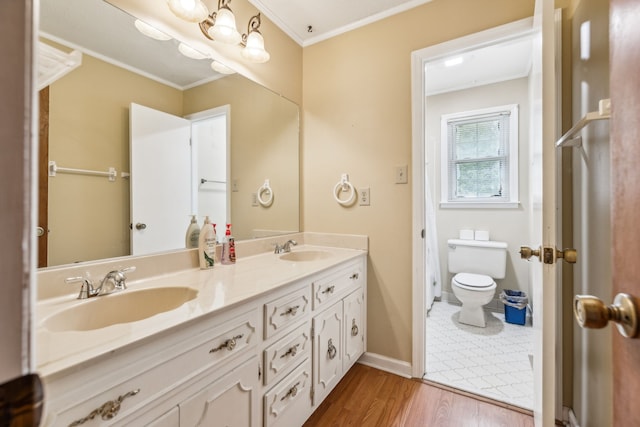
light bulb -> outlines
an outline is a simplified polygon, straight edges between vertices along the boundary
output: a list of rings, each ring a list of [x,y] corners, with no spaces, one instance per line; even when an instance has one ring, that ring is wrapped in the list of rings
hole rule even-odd
[[[209,35],[215,40],[221,42],[229,44],[239,44],[242,38],[236,27],[235,17],[232,12],[232,11],[226,8],[220,8],[217,12],[214,26],[208,30]]]
[[[196,22],[196,23],[204,21],[209,16],[209,12],[206,6],[201,0],[167,0],[168,6],[174,15],[184,20],[191,22]]]
[[[243,57],[253,62],[260,63],[266,62],[270,59],[270,55],[264,48],[264,40],[260,32],[257,31],[253,31],[248,34],[246,42],[246,46],[241,53]]]

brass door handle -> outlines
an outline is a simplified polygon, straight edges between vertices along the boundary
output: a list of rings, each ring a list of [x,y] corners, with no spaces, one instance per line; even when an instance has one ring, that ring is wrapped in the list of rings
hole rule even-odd
[[[553,247],[540,247],[537,249],[533,249],[527,246],[521,246],[519,252],[522,259],[530,260],[533,257],[537,257],[538,259],[546,264],[554,264],[558,259],[562,259],[567,263],[573,264],[577,262],[577,251],[574,249],[564,249],[563,251],[556,249]]]
[[[609,321],[614,321],[620,334],[628,338],[634,338],[638,336],[638,313],[636,303],[631,295],[620,293],[615,296],[613,305],[607,305],[601,300],[595,296],[587,295],[576,295],[574,298],[574,315],[579,325],[583,328],[591,328],[596,329],[605,327]]]
[[[541,262],[541,246],[537,249],[533,249],[527,246],[521,246],[520,249],[519,253],[520,253],[522,259],[530,260],[533,257],[537,257]]]

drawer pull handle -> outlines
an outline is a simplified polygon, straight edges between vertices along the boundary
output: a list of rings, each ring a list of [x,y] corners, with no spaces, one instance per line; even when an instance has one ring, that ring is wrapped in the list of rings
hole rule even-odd
[[[281,402],[282,401],[288,398],[289,396],[293,398],[294,397],[298,394],[298,388],[297,388],[300,383],[298,382],[288,390],[288,392],[281,398]]]
[[[230,351],[231,351],[235,348],[237,344],[237,340],[243,338],[244,334],[240,334],[235,336],[230,339],[228,339],[221,344],[216,348],[211,349],[208,353],[212,353],[216,352],[225,348]]]
[[[350,277],[350,279],[355,280],[357,280],[359,278],[359,274],[357,273],[353,273]]]
[[[332,339],[329,339],[328,344],[328,350],[327,352],[329,359],[333,359],[335,358],[337,354],[337,350],[336,348],[333,344]]]
[[[287,352],[286,352],[279,357],[284,358],[288,356],[289,355],[291,355],[291,357],[295,357],[297,353],[297,348],[299,345],[300,344],[296,344],[288,349]]]
[[[321,292],[324,294],[329,293],[333,293],[335,289],[335,286],[333,285],[328,287],[323,291]]]
[[[354,318],[352,323],[351,334],[353,336],[357,336],[359,332],[359,329],[357,325],[356,324],[356,319]]]
[[[121,407],[122,402],[129,397],[134,396],[140,392],[140,389],[136,389],[118,397],[118,398],[114,400],[108,401],[103,404],[98,408],[93,410],[90,414],[83,418],[77,420],[68,425],[71,427],[75,427],[83,424],[88,421],[92,420],[99,415],[104,420],[109,420],[115,417],[118,413]]]
[[[280,316],[290,315],[295,316],[297,311],[298,310],[300,306],[299,305],[295,305],[297,306],[289,307],[287,310],[280,314]]]

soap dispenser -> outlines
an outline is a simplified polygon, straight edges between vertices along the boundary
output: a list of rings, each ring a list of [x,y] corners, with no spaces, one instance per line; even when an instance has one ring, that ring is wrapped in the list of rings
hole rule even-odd
[[[186,233],[185,240],[185,246],[187,249],[192,248],[197,248],[199,244],[199,240],[200,228],[197,223],[197,219],[196,215],[192,215],[192,217]]]
[[[222,257],[221,264],[234,264],[236,261],[235,246],[235,242],[233,237],[231,234],[231,224],[227,224],[225,235],[223,242],[222,249]]]
[[[210,221],[208,216],[206,215],[204,223],[199,236],[198,256],[199,260],[199,265],[201,269],[210,269],[214,267],[215,250],[216,246],[216,240],[213,226]]]

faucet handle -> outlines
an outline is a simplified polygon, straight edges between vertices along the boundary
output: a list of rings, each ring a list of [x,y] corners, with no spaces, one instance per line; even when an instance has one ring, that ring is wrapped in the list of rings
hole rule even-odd
[[[95,290],[94,290],[92,281],[88,278],[80,276],[78,277],[70,277],[65,279],[65,283],[71,284],[75,283],[82,282],[82,283],[77,299],[87,299],[95,294]]]
[[[283,251],[283,246],[282,246],[277,243],[273,243],[272,245],[274,246],[274,254],[281,254]]]
[[[135,265],[117,270],[108,273],[104,280],[106,280],[111,276],[113,277],[115,289],[122,290],[127,289],[126,282],[126,278],[125,273],[134,272],[136,269]]]

